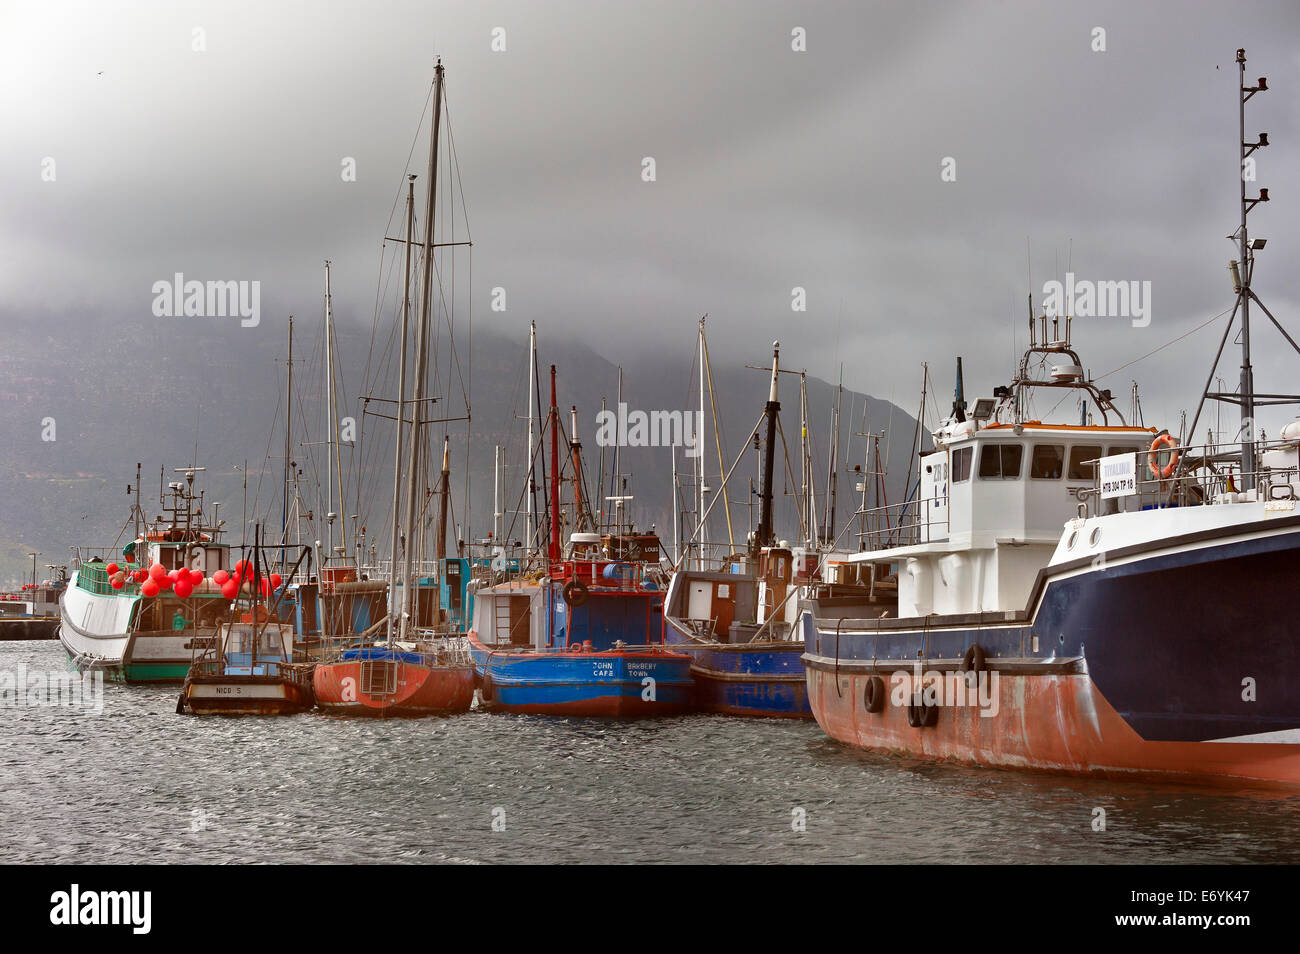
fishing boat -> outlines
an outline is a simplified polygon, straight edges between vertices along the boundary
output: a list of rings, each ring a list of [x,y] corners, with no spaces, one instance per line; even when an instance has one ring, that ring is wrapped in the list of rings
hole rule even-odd
[[[1026,359],[1011,385],[980,401],[968,417],[959,390],[952,415],[935,433],[936,449],[925,455],[920,503],[906,514],[903,537],[878,535],[857,559],[864,568],[897,569],[897,601],[826,605],[814,594],[800,609],[810,698],[815,717],[829,736],[853,746],[991,766],[1115,777],[1292,787],[1300,784],[1300,661],[1287,609],[1300,565],[1300,421],[1286,425],[1274,440],[1264,440],[1255,418],[1258,407],[1300,402],[1300,395],[1259,393],[1254,385],[1248,325],[1252,304],[1300,351],[1250,286],[1261,241],[1247,237],[1247,215],[1268,191],[1249,197],[1242,182],[1238,256],[1230,265],[1236,299],[1209,381],[1239,316],[1243,377],[1232,393],[1204,391],[1187,434],[1194,435],[1207,400],[1239,404],[1242,428],[1227,439],[1185,444],[1172,435],[1106,421],[1115,411],[1109,394],[1088,380],[1070,343],[1070,322],[1040,316],[1027,355],[1042,359],[1047,375],[1033,374]],[[1026,393],[1044,387],[1073,389],[1099,408],[1103,423],[1051,424],[1026,418]],[[1245,140],[1244,103],[1267,84],[1246,85],[1244,51],[1238,51],[1243,159],[1266,143]]]
[[[454,584],[456,603],[467,597],[468,563],[446,554],[447,515],[450,492],[450,441],[445,437],[437,489],[440,505],[435,539],[437,580],[418,572],[422,557],[425,459],[429,426],[437,422],[429,414],[428,374],[433,326],[431,315],[437,272],[433,262],[440,128],[442,123],[444,70],[440,60],[435,70],[427,194],[425,207],[420,304],[413,345],[407,348],[411,323],[410,298],[415,176],[407,177],[405,265],[399,350],[398,396],[395,400],[397,431],[395,446],[391,526],[391,563],[386,615],[353,636],[327,638],[328,650],[313,672],[316,701],[323,710],[346,715],[417,716],[469,711],[473,702],[477,675],[464,643],[460,616],[449,620],[443,589]],[[351,577],[332,585],[345,598],[362,584]],[[408,397],[408,350],[416,359]],[[357,622],[350,613],[344,619]]]
[[[178,713],[186,711],[196,715],[281,715],[307,711],[313,707],[311,664],[295,660],[293,641],[294,633],[290,623],[246,620],[221,624],[216,648],[195,662],[188,674],[178,706]]]
[[[753,433],[764,435],[760,493],[761,516],[746,553],[733,553],[722,567],[709,567],[702,557],[694,567],[684,559],[673,574],[664,601],[666,640],[676,651],[689,654],[697,709],[730,715],[811,718],[802,659],[804,644],[792,634],[801,589],[813,582],[820,554],[777,540],[773,529],[773,483],[778,420],[779,345],[774,344],[769,398]],[[708,368],[702,320],[700,328],[700,358],[703,368]],[[695,542],[708,515],[701,496],[699,504],[703,515],[691,540]],[[726,500],[725,475],[717,497]]]
[[[0,595],[0,641],[35,640],[56,639],[59,621],[59,599],[68,584],[66,568],[50,566],[50,570],[58,570],[58,577],[38,582],[34,565],[32,582],[23,584],[20,590]]]
[[[203,467],[182,468],[183,478],[160,489],[160,502],[166,516],[148,526],[140,506],[140,468],[137,464],[134,507],[128,525],[135,524],[135,537],[120,552],[114,548],[73,547],[73,573],[60,598],[58,635],[71,663],[84,672],[99,671],[110,681],[133,683],[179,683],[186,677],[195,651],[215,646],[218,625],[226,616],[230,604],[211,577],[229,570],[229,546],[220,539],[221,524],[204,524],[200,493],[195,492],[195,478]]]
[[[666,646],[662,591],[656,563],[611,558],[610,541],[581,529],[571,536],[566,554],[561,547],[559,428],[554,365],[551,369],[551,404],[550,535],[545,573],[479,587],[474,591],[473,622],[468,637],[484,708],[510,712],[564,716],[642,717],[675,715],[689,710],[692,703],[691,657]],[[581,487],[581,455],[571,442],[575,489]],[[657,551],[657,540],[649,548],[643,535],[634,534],[638,556]],[[576,498],[575,510],[583,514],[582,497]]]
[[[232,576],[222,582],[222,595],[228,611],[211,646],[196,650],[177,702],[176,714],[215,715],[280,715],[305,711],[313,707],[312,672],[314,664],[294,651],[294,626],[281,620],[278,612],[283,592],[279,573],[273,578],[262,569],[269,565],[260,546],[261,528],[255,528],[252,558],[236,562]],[[311,548],[302,546],[291,574],[310,558]],[[240,606],[246,600],[245,610],[241,613]]]

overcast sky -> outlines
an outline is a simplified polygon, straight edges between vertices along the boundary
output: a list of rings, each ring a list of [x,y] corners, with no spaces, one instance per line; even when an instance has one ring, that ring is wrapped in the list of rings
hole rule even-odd
[[[1025,334],[1026,294],[1070,265],[1081,279],[1151,281],[1151,324],[1140,329],[1123,319],[1081,319],[1074,338],[1097,375],[1142,356],[1232,305],[1227,261],[1236,217],[1236,48],[1248,49],[1247,77],[1268,76],[1270,88],[1248,106],[1248,136],[1267,130],[1274,145],[1258,153],[1258,181],[1275,199],[1251,214],[1252,232],[1267,237],[1254,287],[1295,334],[1300,230],[1300,3],[1269,3],[383,3],[72,3],[0,1],[0,296],[11,311],[48,315],[51,331],[103,314],[151,317],[152,283],[181,271],[187,278],[260,280],[264,325],[231,334],[263,334],[279,349],[283,314],[318,309],[321,259],[331,258],[340,319],[370,326],[381,244],[440,54],[446,66],[450,114],[473,238],[473,322],[522,338],[531,318],[548,334],[574,334],[623,364],[656,345],[687,355],[699,314],[709,312],[714,361],[761,359],[779,337],[788,363],[833,380],[843,360],[846,385],[911,406],[923,360],[946,392],[955,354],[965,356],[969,391],[983,394],[1006,379]],[[1174,415],[1197,397],[1223,324],[1217,323],[1102,382],[1126,397],[1132,376],[1142,385],[1147,421],[1177,427]],[[1256,335],[1260,390],[1295,390],[1300,361],[1264,331]],[[807,312],[791,312],[793,287],[806,288]],[[507,290],[506,312],[489,310],[493,287]],[[944,157],[955,159],[956,181],[940,180]],[[656,181],[642,181],[643,158],[654,157]],[[791,49],[795,28],[806,31],[806,52]],[[346,158],[356,159],[357,181],[340,176]],[[1093,51],[1096,27],[1105,30],[1105,52]],[[1221,366],[1235,385],[1236,353]]]

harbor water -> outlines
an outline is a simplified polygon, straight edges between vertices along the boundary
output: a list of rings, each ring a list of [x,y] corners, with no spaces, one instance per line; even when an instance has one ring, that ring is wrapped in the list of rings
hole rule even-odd
[[[814,722],[697,716],[647,721],[568,720],[471,712],[457,717],[382,721],[338,718],[315,712],[289,717],[199,718],[174,714],[178,687],[103,686],[102,709],[24,705],[0,709],[0,822],[6,835],[0,859],[7,863],[401,863],[601,862],[620,863],[1300,863],[1300,795],[1237,792],[984,770],[853,752],[827,739]],[[66,668],[58,641],[0,643],[0,671],[54,671]]]

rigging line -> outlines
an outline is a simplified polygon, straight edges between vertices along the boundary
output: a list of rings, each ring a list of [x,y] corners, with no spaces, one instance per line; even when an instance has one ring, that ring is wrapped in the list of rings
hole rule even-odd
[[[312,428],[307,419],[307,401],[302,399],[295,402],[298,414],[301,437],[297,443],[300,458],[305,455],[304,466],[309,475],[308,482],[315,490],[315,503],[311,508],[312,517],[307,521],[313,529],[313,537],[318,528],[316,520],[323,519],[324,510],[318,519],[321,481],[315,453],[310,442],[305,439],[311,436]],[[324,339],[323,330],[318,329],[305,362],[306,368],[305,379],[319,384],[318,375],[323,363],[323,347]],[[313,410],[314,415],[319,413],[321,400]]]
[[[529,481],[526,479],[521,482],[521,488],[515,508],[511,514],[511,519],[504,536],[508,539],[512,537],[524,505],[526,496],[529,490]],[[541,452],[542,448],[540,444],[535,448],[534,461]],[[529,471],[525,469],[525,479]]]
[[[1167,348],[1213,323],[1215,321],[1230,313],[1234,309],[1227,309],[1151,351],[1093,379],[1094,382],[1099,381],[1110,375],[1115,374],[1126,369]],[[1049,411],[1045,417],[1050,417],[1069,395],[1068,391]]]
[[[470,230],[468,213],[464,198],[464,192],[460,166],[455,144],[454,133],[451,121],[449,102],[445,82],[443,96],[444,110],[447,116],[447,128],[450,148],[449,153],[452,167],[455,171],[457,183],[457,191],[461,197],[462,219],[466,234],[466,240],[472,242],[472,235]]]
[[[399,183],[392,208],[383,235],[389,235],[388,230],[391,226],[398,206],[402,200],[403,187],[406,181],[405,173],[409,173],[414,152],[421,139],[420,133],[423,127],[425,116],[429,113],[434,87],[431,83],[421,112],[404,167],[404,174]]]
[[[448,329],[449,341],[455,361],[463,400],[468,410],[469,401],[464,374],[460,364],[459,355],[455,352],[454,337],[454,331],[451,319],[451,313],[448,308],[446,298],[442,271],[435,262],[434,267],[435,280],[439,291],[439,298]],[[452,270],[454,276],[454,262]],[[437,385],[435,372],[435,386]]]
[[[385,345],[376,362],[375,355],[376,336],[381,323],[382,308],[378,299],[372,326],[371,340],[364,377],[366,398],[372,398],[383,370],[390,365],[397,345],[398,325],[396,321],[391,323]],[[373,497],[373,485],[380,479],[381,469],[377,464],[381,455],[390,450],[392,442],[381,440],[377,444],[373,441],[369,442],[361,460],[356,466],[357,512],[361,510],[362,484]],[[390,261],[388,277],[384,282],[383,302],[387,300],[398,257],[394,255]],[[361,414],[364,418],[365,399],[361,399]],[[383,528],[387,528],[389,519],[384,518]],[[383,275],[382,260],[379,274]],[[399,312],[401,295],[397,294],[399,301]]]
[[[252,509],[256,514],[258,507],[258,501],[260,497],[261,486],[267,470],[266,465],[271,461],[270,449],[275,437],[275,427],[268,428],[267,445],[263,460],[263,466],[259,467],[258,479],[256,485]],[[278,420],[280,410],[284,403],[284,392],[280,386],[278,372],[275,376],[277,380],[277,389],[278,395],[276,408],[271,420]],[[268,513],[275,501],[267,503]]]
[[[1230,313],[1234,309],[1225,309],[1225,310],[1193,328],[1187,332],[1177,337],[1142,356],[1103,374],[1093,380],[1099,380],[1124,370],[1189,336],[1202,329],[1217,320]]]
[[[466,391],[472,395],[472,370],[473,366],[472,337],[473,317],[472,304],[473,282],[472,271],[473,253],[472,246],[469,250],[467,269],[469,285],[466,316],[467,356],[468,369],[466,383]],[[465,468],[466,477],[464,489],[466,527],[470,526],[472,519],[471,496],[470,489],[473,482],[470,478],[470,442],[472,434],[472,425],[469,419],[472,415],[467,401]],[[465,535],[472,537],[469,528]],[[468,223],[466,218],[466,229],[468,233]]]
[[[788,445],[785,439],[779,415],[776,422],[778,434],[780,435],[786,468],[786,477],[787,481],[793,482],[793,469],[790,461]],[[799,513],[799,537],[802,539],[807,539],[806,528],[803,519],[802,513]],[[789,507],[787,502],[786,508],[788,512]],[[784,498],[791,495],[785,494]]]

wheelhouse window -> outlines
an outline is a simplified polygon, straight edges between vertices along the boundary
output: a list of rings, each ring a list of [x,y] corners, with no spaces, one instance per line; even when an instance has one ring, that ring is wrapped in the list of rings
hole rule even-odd
[[[1123,454],[1138,453],[1143,449],[1134,445],[1112,445],[1108,451],[1108,456],[1114,456]]]
[[[1064,445],[1054,444],[1035,444],[1032,449],[1030,476],[1032,479],[1057,480],[1062,476],[1065,456],[1065,450]]]
[[[1068,480],[1093,480],[1096,469],[1096,461],[1104,455],[1102,445],[1075,445],[1070,448],[1069,461],[1067,476]]]
[[[1024,448],[1018,444],[985,444],[981,450],[979,465],[979,475],[981,479],[1019,479]]]
[[[963,482],[970,479],[974,449],[968,446],[954,450],[952,457],[952,481],[957,482]]]

